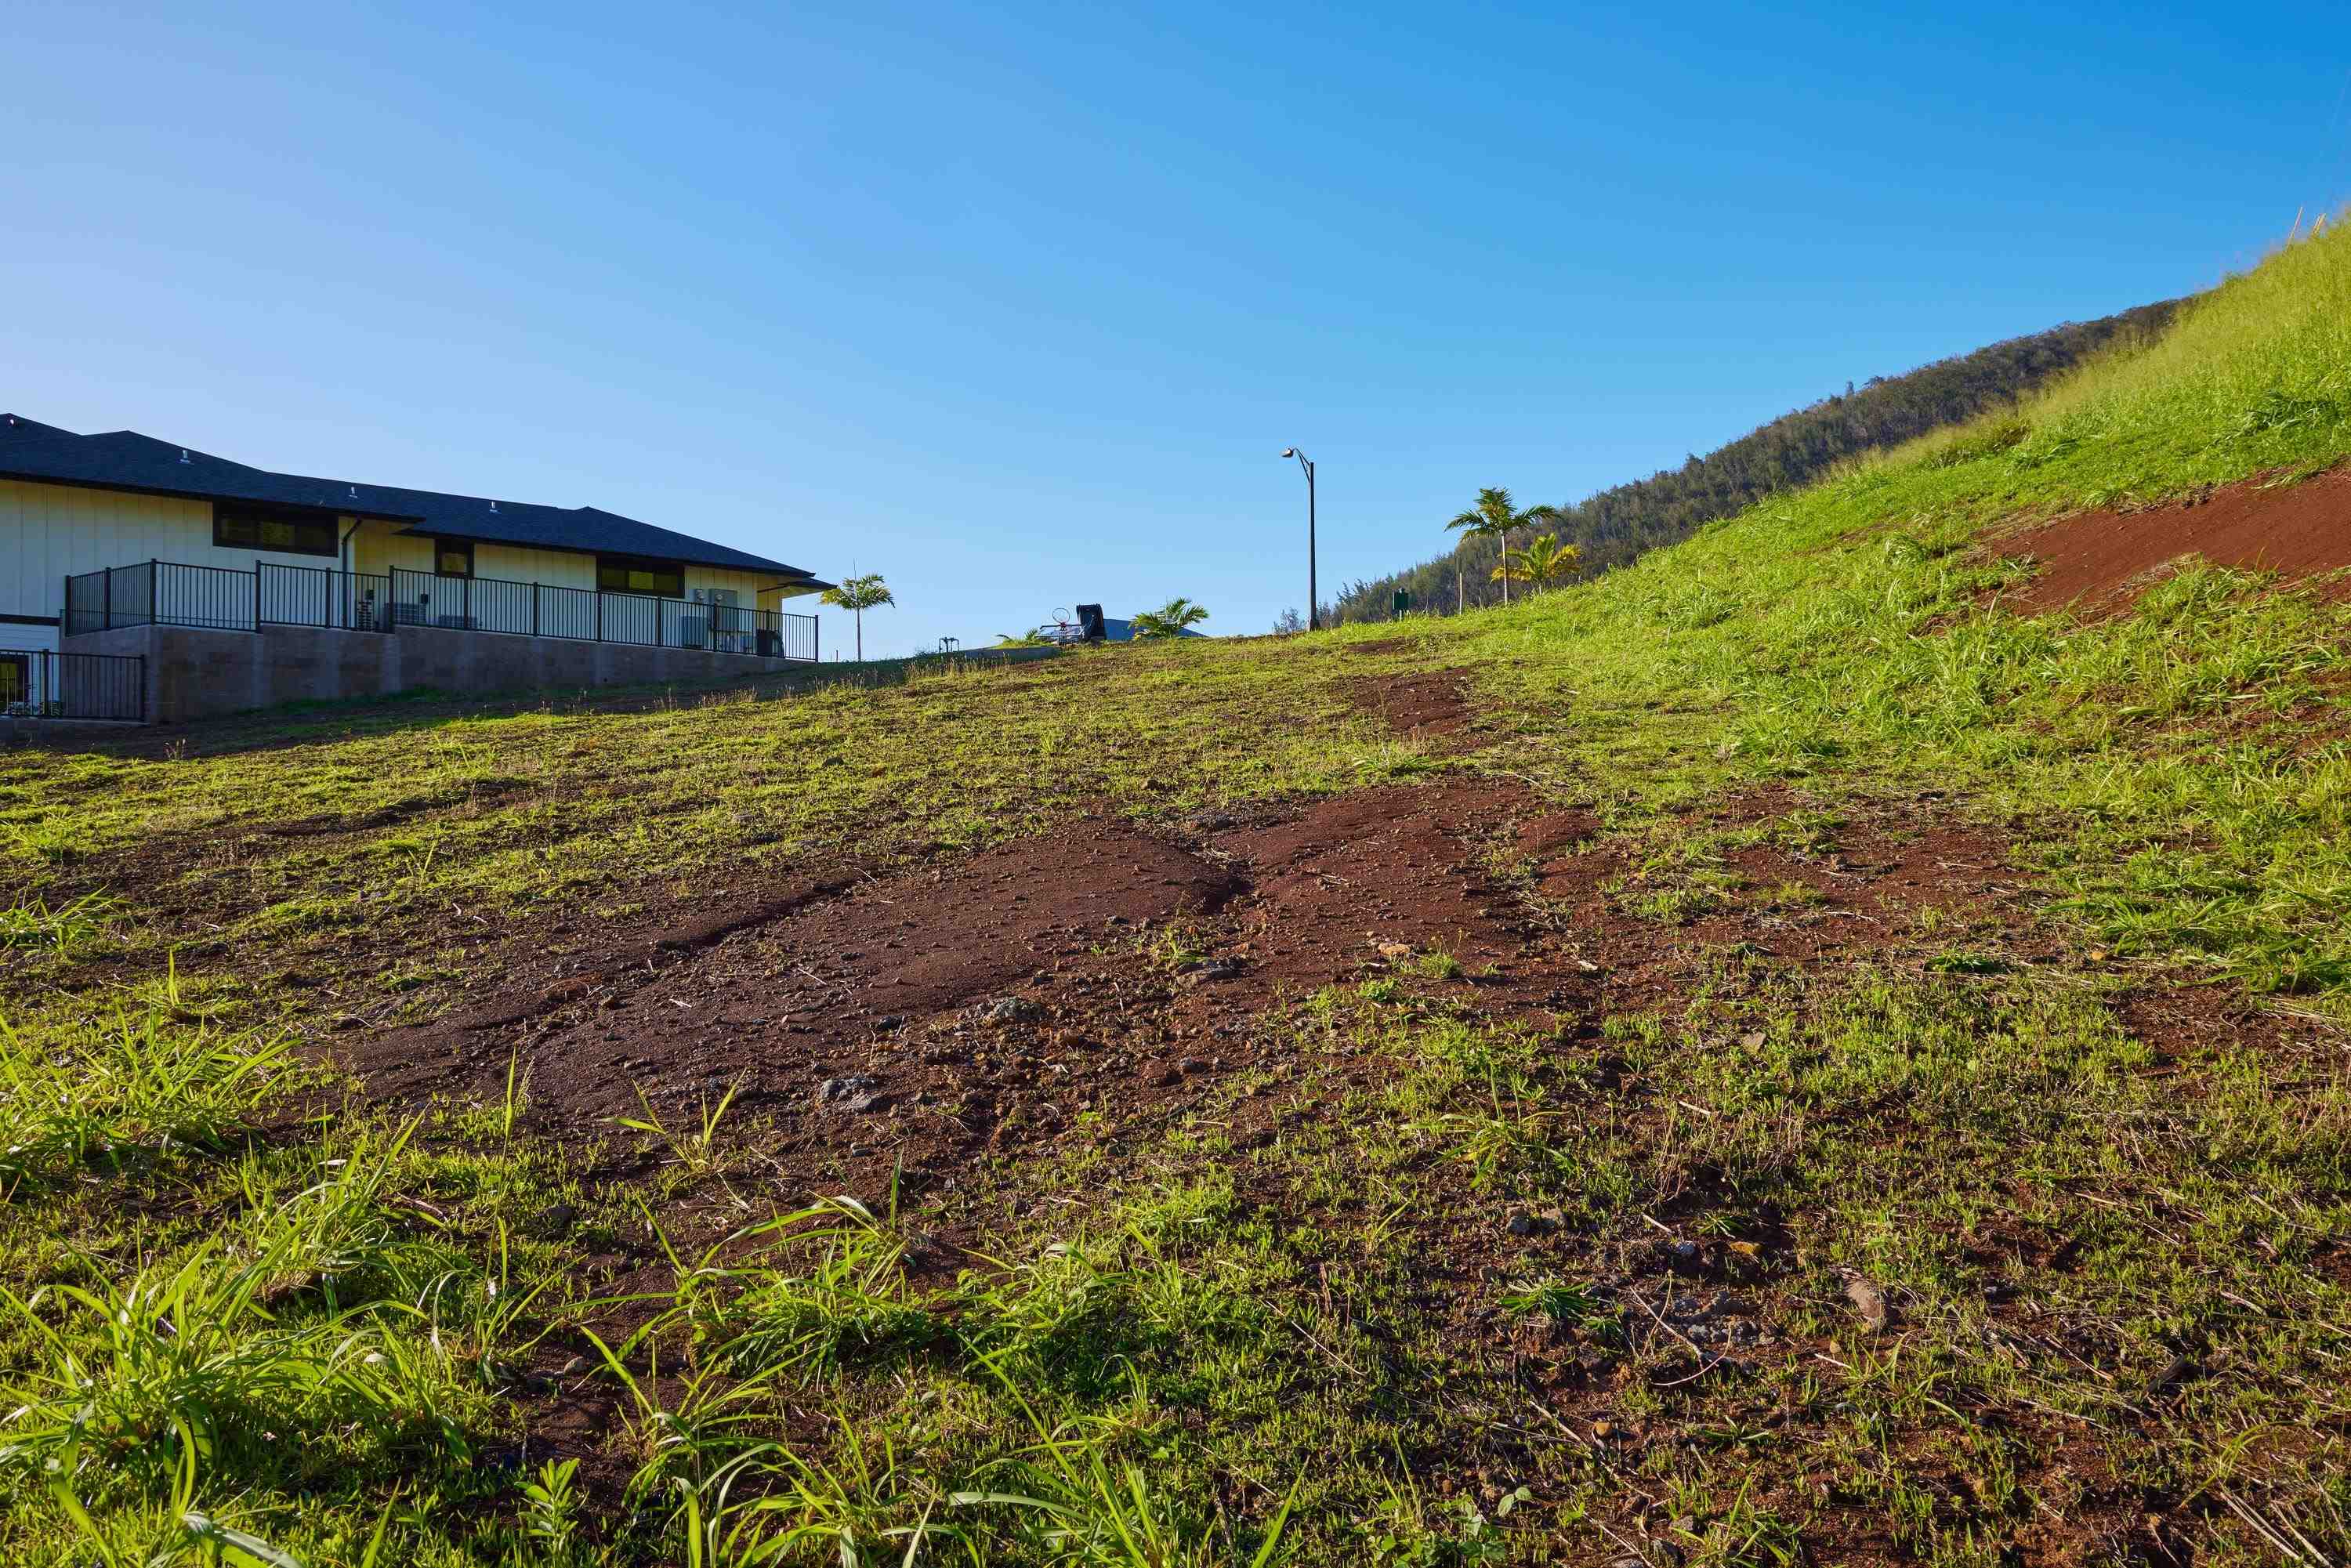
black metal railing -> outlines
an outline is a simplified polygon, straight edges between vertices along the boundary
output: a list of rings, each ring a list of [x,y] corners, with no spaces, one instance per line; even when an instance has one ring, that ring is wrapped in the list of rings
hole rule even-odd
[[[814,663],[818,656],[817,618],[702,600],[680,600],[504,580],[448,576],[395,569],[392,575],[392,612],[398,622],[450,629],[727,653]]]
[[[707,651],[814,663],[819,655],[818,618],[702,600],[675,600],[495,579],[448,576],[396,569],[383,575],[263,563],[252,570],[152,561],[66,579],[66,635],[147,624],[251,631],[266,626],[301,626],[389,632],[402,625]]]
[[[0,651],[0,716],[16,717],[144,722],[146,685],[143,657],[40,651]]]
[[[389,631],[389,577],[264,562],[252,570],[151,561],[67,578],[64,631],[68,635],[146,623],[241,632],[273,625]]]
[[[344,572],[334,570],[264,564],[256,572],[254,618],[256,625],[309,627],[388,632],[393,624],[390,612],[392,584],[389,575]]]

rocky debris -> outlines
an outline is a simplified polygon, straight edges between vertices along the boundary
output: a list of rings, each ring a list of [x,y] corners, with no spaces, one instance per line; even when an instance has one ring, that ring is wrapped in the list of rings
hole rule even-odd
[[[568,1234],[577,1221],[579,1212],[576,1207],[568,1203],[559,1202],[547,1208],[538,1216],[538,1225],[542,1235],[551,1239],[559,1239]]]
[[[984,1022],[998,1024],[1015,1024],[1033,1021],[1042,1016],[1042,1009],[1034,1002],[1018,996],[1007,995],[980,1003],[974,1010],[978,1019]]]
[[[1847,1279],[1845,1295],[1866,1327],[1873,1333],[1884,1333],[1893,1322],[1892,1308],[1885,1293],[1873,1283],[1856,1275]]]
[[[1215,959],[1194,962],[1182,967],[1178,971],[1180,983],[1190,986],[1229,980],[1239,977],[1245,970],[1239,961],[1232,959]]]
[[[869,1074],[851,1074],[826,1080],[819,1085],[816,1097],[820,1105],[862,1113],[886,1108],[891,1098],[880,1089],[880,1080]]]

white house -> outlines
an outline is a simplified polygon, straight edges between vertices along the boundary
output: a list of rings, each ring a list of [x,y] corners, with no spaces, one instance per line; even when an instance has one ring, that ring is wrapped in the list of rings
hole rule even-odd
[[[816,658],[814,617],[782,614],[784,601],[830,586],[800,568],[590,507],[567,508],[266,471],[129,431],[81,435],[14,414],[0,414],[0,710],[30,687],[38,653],[72,653],[93,634],[154,625],[257,634],[274,627],[379,632],[417,628],[804,660]]]

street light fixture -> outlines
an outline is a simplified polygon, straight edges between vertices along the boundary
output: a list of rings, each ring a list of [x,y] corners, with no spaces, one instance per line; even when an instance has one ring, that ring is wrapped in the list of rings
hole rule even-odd
[[[1286,447],[1280,455],[1285,458],[1295,458],[1302,467],[1309,487],[1309,548],[1310,602],[1309,630],[1319,630],[1319,597],[1316,582],[1316,541],[1315,465],[1302,452],[1293,447]]]

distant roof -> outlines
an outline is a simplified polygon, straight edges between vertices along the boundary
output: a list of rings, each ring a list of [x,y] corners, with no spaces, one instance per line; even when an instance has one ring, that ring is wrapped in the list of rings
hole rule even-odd
[[[0,476],[207,499],[265,503],[400,521],[413,532],[497,543],[675,560],[814,580],[805,570],[591,507],[568,508],[266,471],[128,431],[81,435],[10,413],[0,413]]]

